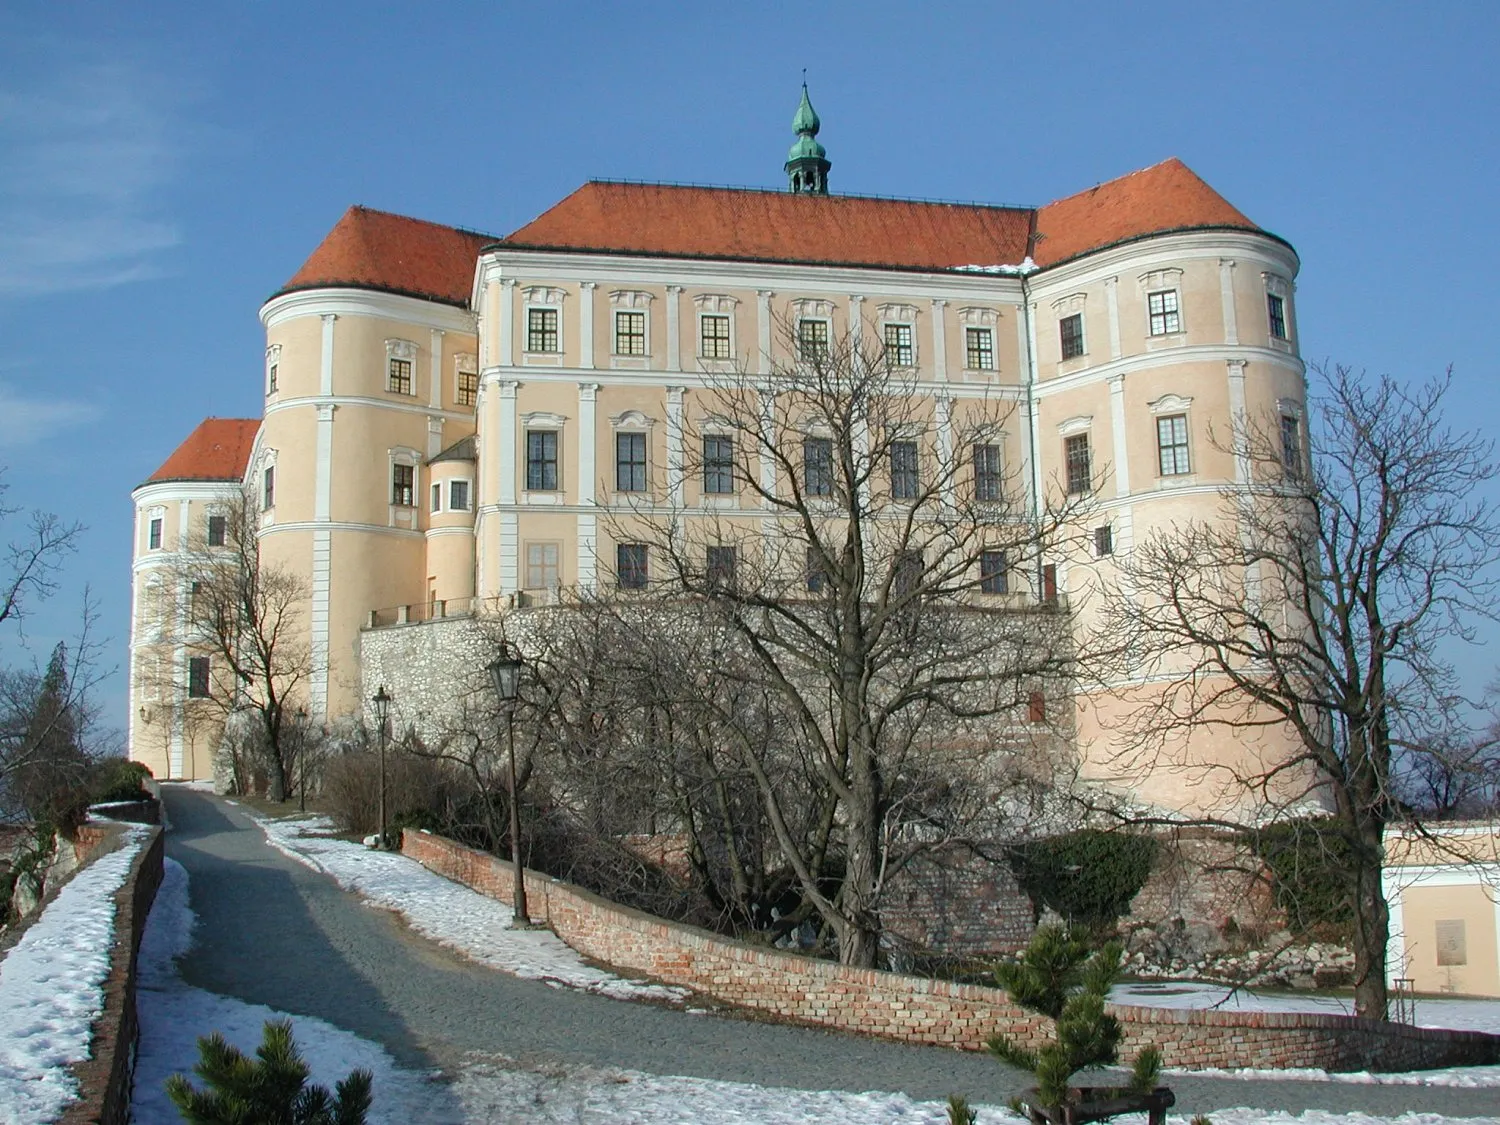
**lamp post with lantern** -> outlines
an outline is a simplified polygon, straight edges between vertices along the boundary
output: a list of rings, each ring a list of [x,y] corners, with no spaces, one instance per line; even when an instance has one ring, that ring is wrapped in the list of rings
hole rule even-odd
[[[509,831],[514,873],[513,902],[513,924],[517,926],[529,926],[521,846],[519,807],[513,719],[524,663],[508,646],[502,643],[499,654],[488,666],[495,690],[505,712],[506,722],[510,800]]]
[[[374,706],[377,728],[379,759],[378,818],[378,847],[382,848],[386,847],[387,805],[386,772],[386,747],[389,711],[393,698],[382,683],[371,701]]]

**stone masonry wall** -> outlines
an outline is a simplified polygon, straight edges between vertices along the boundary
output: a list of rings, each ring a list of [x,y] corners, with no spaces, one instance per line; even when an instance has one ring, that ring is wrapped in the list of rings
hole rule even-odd
[[[1048,1037],[1050,1021],[1017,1008],[1001,990],[853,968],[748,945],[626,909],[573,886],[530,871],[526,873],[530,912],[582,955],[798,1023],[868,1033],[899,1040],[980,1050],[990,1035],[1001,1031],[1022,1045],[1037,1046]],[[1500,1036],[1417,1028],[1345,1017],[1276,1013],[1235,1013],[1110,1006],[1126,1030],[1122,1052],[1128,1059],[1146,1044],[1157,1044],[1168,1067],[1321,1067],[1332,1070],[1400,1070],[1500,1062]],[[513,874],[506,862],[427,833],[406,832],[401,850],[436,872],[507,903]]]
[[[467,617],[364,630],[360,635],[361,699],[369,700],[383,684],[393,698],[391,726],[398,734],[410,728],[426,741],[433,741],[458,720],[464,700],[475,691],[489,690],[485,664],[493,655],[493,646],[480,619]]]

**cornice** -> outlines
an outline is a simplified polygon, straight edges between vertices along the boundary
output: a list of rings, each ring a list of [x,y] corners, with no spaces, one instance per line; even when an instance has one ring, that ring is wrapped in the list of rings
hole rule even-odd
[[[265,408],[264,417],[268,419],[275,415],[292,409],[312,407],[319,408],[349,406],[357,406],[390,410],[396,412],[442,418],[446,420],[474,422],[475,416],[474,411],[454,410],[416,403],[399,402],[370,396],[318,395],[293,398],[280,398]]]
[[[149,481],[137,486],[130,494],[137,507],[168,501],[221,499],[240,490],[242,478],[216,480],[173,480]]]
[[[337,287],[321,287],[282,293],[268,300],[260,309],[260,320],[267,330],[294,318],[329,315],[375,317],[446,331],[477,334],[477,316],[469,310],[408,296],[368,289]]]
[[[419,529],[393,527],[388,525],[363,523],[348,521],[296,521],[292,522],[280,522],[262,527],[258,533],[258,539],[264,539],[280,532],[294,532],[309,533],[323,531],[348,531],[390,535],[403,538],[422,538],[425,533]]]
[[[1262,362],[1271,364],[1301,376],[1305,374],[1305,364],[1300,356],[1273,349],[1254,346],[1218,344],[1186,346],[1136,354],[1053,378],[1037,381],[1033,388],[1033,398],[1039,399],[1134,372],[1198,363]]]
[[[1096,283],[1116,274],[1124,274],[1156,264],[1225,257],[1243,258],[1278,267],[1289,278],[1295,278],[1301,263],[1291,246],[1273,235],[1240,228],[1213,228],[1148,235],[1083,254],[1037,271],[1027,279],[1029,295],[1036,301],[1049,300],[1062,295],[1061,289]]]
[[[655,387],[686,386],[692,389],[715,389],[723,385],[727,375],[717,372],[674,371],[631,371],[620,369],[539,367],[494,365],[484,368],[480,373],[482,383],[592,383],[607,386]],[[919,395],[965,399],[1024,398],[1026,388],[1016,383],[975,383],[922,380],[901,384]],[[747,385],[757,386],[774,382],[775,376],[746,371],[743,376]]]

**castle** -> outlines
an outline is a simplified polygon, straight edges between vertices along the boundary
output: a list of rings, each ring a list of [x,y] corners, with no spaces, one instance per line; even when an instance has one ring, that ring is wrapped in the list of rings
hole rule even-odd
[[[593,180],[504,238],[353,206],[259,312],[266,334],[261,419],[206,419],[135,492],[129,753],[160,777],[208,777],[216,734],[184,720],[209,685],[207,659],[163,624],[188,595],[168,563],[191,537],[222,541],[225,494],[243,487],[259,509],[261,555],[305,578],[312,670],[299,705],[327,721],[361,711],[361,638],[370,631],[565,599],[567,591],[644,581],[652,563],[639,545],[619,541],[610,513],[652,505],[753,523],[766,514],[694,464],[685,436],[697,432],[706,382],[723,371],[769,372],[785,349],[870,332],[931,404],[935,444],[966,401],[1004,402],[1015,420],[976,456],[973,487],[1012,474],[1034,507],[1048,489],[1090,493],[1087,560],[1061,556],[1032,575],[980,583],[979,597],[1051,599],[1081,590],[1092,568],[1155,528],[1219,513],[1222,487],[1243,479],[1244,467],[1214,438],[1251,418],[1274,418],[1284,441],[1301,447],[1305,390],[1293,295],[1299,261],[1290,244],[1256,225],[1175,158],[1034,209],[831,194],[818,120],[804,88],[784,192]],[[1118,703],[1105,693],[1078,701],[1077,740],[1099,775],[1168,808],[1192,804],[1192,779],[1170,770],[1112,777],[1110,745]],[[1223,744],[1198,752],[1231,756],[1243,749]]]

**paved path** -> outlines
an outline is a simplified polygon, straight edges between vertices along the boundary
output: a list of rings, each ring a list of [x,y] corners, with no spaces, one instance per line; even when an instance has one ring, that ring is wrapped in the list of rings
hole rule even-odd
[[[404,1067],[454,1069],[469,1052],[499,1053],[533,1063],[568,1062],[795,1088],[902,1091],[918,1099],[941,1099],[956,1090],[976,1101],[1004,1104],[1026,1077],[985,1056],[622,1002],[519,979],[472,963],[406,929],[390,912],[365,906],[330,879],[277,853],[244,811],[201,793],[167,785],[163,794],[171,822],[166,851],[189,872],[192,907],[200,920],[192,952],[181,963],[187,983],[221,994],[325,1020],[383,1045]],[[1459,1117],[1500,1114],[1500,1090],[1367,1086],[1339,1083],[1173,1078],[1179,1112],[1200,1113],[1239,1105],[1298,1112],[1310,1108],[1395,1115],[1414,1109]]]

